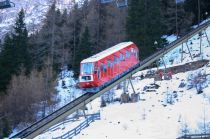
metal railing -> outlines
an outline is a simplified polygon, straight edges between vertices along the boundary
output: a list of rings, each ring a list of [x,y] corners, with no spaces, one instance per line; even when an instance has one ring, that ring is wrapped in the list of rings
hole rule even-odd
[[[100,114],[101,113],[95,113],[97,114],[93,114],[87,117],[86,120],[79,125],[73,129],[66,133],[61,136],[53,138],[51,139],[71,139],[75,136],[79,134],[81,131],[82,130],[90,125],[90,123],[94,122],[95,120],[99,120],[101,119]]]
[[[70,122],[72,122],[79,121],[75,118],[67,118],[69,119],[65,119],[65,121],[61,122],[58,124],[50,128],[43,133],[50,131],[54,131],[58,129],[59,127],[60,126]]]

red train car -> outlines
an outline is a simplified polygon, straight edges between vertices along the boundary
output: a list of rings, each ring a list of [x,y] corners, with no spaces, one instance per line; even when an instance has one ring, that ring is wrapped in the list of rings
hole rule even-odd
[[[138,55],[139,55],[138,47],[132,42],[123,42],[114,46],[99,53],[81,61],[80,69],[79,84],[80,88],[82,88],[88,91],[89,92],[94,92],[98,91],[104,86],[122,76],[133,67],[139,63],[139,59]]]

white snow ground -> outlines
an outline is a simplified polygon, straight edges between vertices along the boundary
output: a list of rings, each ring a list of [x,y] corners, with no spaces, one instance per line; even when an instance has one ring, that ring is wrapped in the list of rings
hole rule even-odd
[[[83,92],[80,89],[76,88],[76,82],[74,78],[73,77],[73,73],[72,71],[64,70],[63,70],[58,80],[58,86],[56,88],[58,92],[57,99],[59,99],[60,102],[59,103],[57,107],[59,108],[70,102],[76,98],[82,95]],[[61,83],[64,82],[64,84]]]
[[[144,79],[142,80],[137,76],[132,80],[135,90],[140,93],[141,101],[134,103],[121,104],[117,102],[110,104],[104,108],[100,108],[101,99],[98,98],[87,105],[88,109],[87,113],[92,113],[100,111],[102,120],[91,123],[89,127],[81,131],[82,132],[73,139],[129,139],[127,138],[136,139],[174,139],[186,133],[204,133],[204,124],[206,132],[210,132],[210,64],[195,71],[191,71],[174,75],[172,80],[157,81],[156,84],[161,86],[154,92],[144,92],[143,90],[144,86],[154,83],[154,79]],[[200,41],[197,34],[196,36],[190,39],[188,43],[194,57],[194,61],[204,58],[210,60],[210,48],[204,35],[203,34],[202,47],[202,56],[196,56],[199,52],[199,45]],[[204,87],[202,94],[197,94],[195,87],[189,90],[187,86],[188,82],[187,81],[190,74],[196,74],[204,70],[208,74],[207,79],[203,85]],[[168,66],[180,64],[181,58],[180,50],[182,46],[180,46],[167,54],[164,59]],[[60,132],[49,131],[37,137],[39,139],[56,137],[66,133],[67,129],[72,130],[76,125],[70,122],[69,123],[70,127],[60,127]],[[122,89],[117,90],[117,88],[113,89],[115,98],[120,96]],[[185,53],[183,63],[192,61],[190,58],[189,54]],[[65,97],[67,91],[63,91],[60,89],[60,94]],[[182,88],[178,88],[182,81],[186,86]],[[210,38],[210,26],[207,30],[208,35]],[[184,46],[184,51],[188,53],[186,45]],[[130,85],[129,87],[129,93],[133,93]],[[142,75],[139,71],[136,75]],[[65,102],[71,97],[67,97]],[[167,104],[167,100],[172,102]]]

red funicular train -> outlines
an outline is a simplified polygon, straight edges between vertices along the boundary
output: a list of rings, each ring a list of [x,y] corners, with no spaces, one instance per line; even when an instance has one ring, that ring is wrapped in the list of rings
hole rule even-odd
[[[80,88],[82,88],[88,92],[96,92],[103,88],[105,86],[116,80],[125,74],[130,70],[139,64],[139,60],[138,53],[139,55],[138,47],[132,42],[122,42],[110,48],[90,57],[81,61],[80,69],[79,84]]]

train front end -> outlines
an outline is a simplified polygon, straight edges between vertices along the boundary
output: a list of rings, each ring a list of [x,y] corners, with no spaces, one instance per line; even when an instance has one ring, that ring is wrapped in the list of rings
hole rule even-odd
[[[92,62],[87,63],[83,63],[81,62],[80,68],[79,83],[79,87],[83,89],[96,87],[96,85],[94,81],[94,72],[93,74],[94,70],[94,63]]]

